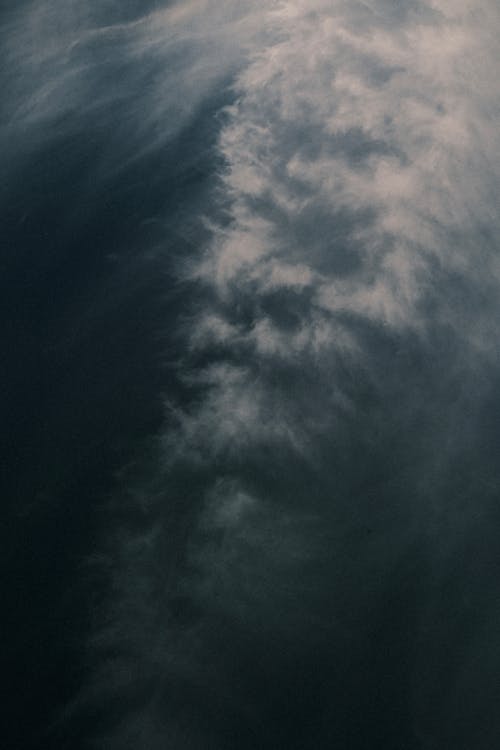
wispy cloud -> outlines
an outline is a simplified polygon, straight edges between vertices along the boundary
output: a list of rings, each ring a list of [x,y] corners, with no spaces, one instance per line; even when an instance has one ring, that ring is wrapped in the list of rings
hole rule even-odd
[[[388,747],[445,747],[455,735],[446,720],[433,730],[429,694],[440,700],[442,715],[456,710],[447,699],[414,685],[433,651],[425,630],[439,614],[438,594],[451,575],[451,558],[478,507],[488,517],[498,476],[484,449],[485,404],[491,403],[499,366],[494,334],[498,312],[498,189],[500,184],[499,85],[496,52],[500,15],[494,2],[333,2],[293,0],[268,4],[193,2],[173,6],[116,28],[93,29],[70,45],[70,57],[107,35],[121,39],[141,89],[143,71],[155,71],[139,101],[148,130],[158,139],[184,126],[192,108],[232,74],[232,102],[220,112],[217,154],[221,167],[216,195],[205,196],[211,240],[177,269],[196,297],[183,320],[183,348],[177,367],[185,399],[170,398],[155,476],[130,495],[132,506],[141,507],[141,533],[123,530],[114,546],[113,593],[104,609],[102,632],[119,654],[94,675],[92,700],[105,705],[125,693],[128,707],[109,709],[116,721],[105,739],[107,747],[262,747],[324,747],[340,743],[355,748],[386,739],[394,713],[406,717]],[[88,74],[70,65],[60,71],[58,102],[71,70],[82,82]],[[472,716],[474,727],[456,747],[470,747],[482,713]],[[353,718],[372,701],[375,715]],[[477,489],[476,476],[487,477],[490,489]],[[15,116],[27,119],[36,108],[33,103]],[[458,686],[464,697],[475,683]],[[132,122],[145,132],[137,111]],[[379,635],[387,654],[378,654]],[[452,676],[440,665],[443,682]],[[375,695],[388,690],[388,703]]]

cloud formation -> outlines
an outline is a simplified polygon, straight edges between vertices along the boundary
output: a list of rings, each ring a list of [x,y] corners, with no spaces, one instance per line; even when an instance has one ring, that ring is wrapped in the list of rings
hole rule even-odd
[[[52,80],[10,115],[17,123],[55,115],[71,105],[74,91],[93,119],[100,100],[94,82],[85,95],[89,64],[106,100],[110,95],[97,64],[113,75],[113,97],[120,97],[122,79],[135,82],[141,103],[125,127],[122,152],[130,158],[186,127],[192,113],[223,84],[233,82],[216,120],[218,184],[193,210],[207,226],[209,241],[178,262],[178,277],[188,291],[179,318],[178,393],[167,394],[166,427],[158,446],[156,463],[118,501],[122,522],[103,559],[110,584],[89,650],[94,673],[80,702],[103,715],[90,746],[116,748],[322,748],[490,748],[498,730],[488,700],[470,702],[471,695],[489,685],[493,620],[500,614],[481,571],[495,559],[491,531],[478,554],[478,538],[496,517],[494,498],[500,480],[491,450],[500,435],[489,414],[498,412],[499,361],[495,338],[498,303],[499,86],[495,53],[500,13],[495,2],[288,1],[264,3],[192,2],[174,5],[117,25],[92,26],[65,47],[66,63],[48,47],[42,52]],[[472,568],[455,572],[462,552]],[[127,62],[116,62],[115,43]],[[448,640],[449,657],[438,655]]]

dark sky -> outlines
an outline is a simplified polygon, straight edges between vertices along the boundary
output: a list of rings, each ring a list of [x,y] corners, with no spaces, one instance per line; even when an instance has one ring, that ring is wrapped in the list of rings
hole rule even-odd
[[[1,11],[2,236],[0,286],[2,345],[2,611],[4,748],[20,750],[236,750],[472,750],[491,750],[500,744],[499,696],[500,646],[500,507],[499,199],[500,171],[498,32],[500,13],[494,0],[353,0],[118,2],[35,0]]]

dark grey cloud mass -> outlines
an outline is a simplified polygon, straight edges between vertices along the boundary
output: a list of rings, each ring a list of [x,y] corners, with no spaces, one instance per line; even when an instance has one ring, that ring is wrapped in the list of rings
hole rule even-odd
[[[15,675],[7,746],[165,750],[335,748],[342,750],[490,750],[500,743],[498,677],[500,666],[499,530],[500,368],[498,337],[500,270],[498,248],[500,165],[498,53],[499,8],[493,0],[227,2],[223,0],[134,3],[52,2],[24,2],[3,15],[2,54],[5,247],[6,415],[9,530],[6,536],[9,674]],[[39,673],[21,699],[18,689],[32,671]]]

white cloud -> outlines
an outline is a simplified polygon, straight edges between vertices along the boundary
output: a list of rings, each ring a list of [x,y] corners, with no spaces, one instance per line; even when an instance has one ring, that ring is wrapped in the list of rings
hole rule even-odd
[[[448,297],[441,300],[434,285],[436,268],[445,274],[458,274],[477,287],[498,283],[498,263],[488,243],[474,246],[470,239],[496,216],[500,145],[493,101],[499,102],[499,85],[493,72],[496,44],[488,24],[498,17],[490,2],[474,9],[461,3],[454,12],[448,3],[413,3],[406,13],[382,3],[302,2],[296,0],[269,5],[259,19],[268,33],[250,49],[249,62],[237,78],[235,103],[225,111],[218,147],[224,162],[220,188],[228,221],[213,230],[213,242],[190,275],[212,290],[213,309],[204,309],[193,325],[192,340],[202,346],[216,341],[227,346],[228,363],[208,369],[207,394],[183,422],[183,446],[206,439],[211,451],[222,445],[226,451],[249,449],[271,439],[288,441],[298,449],[304,442],[302,420],[309,410],[315,414],[316,392],[302,398],[300,410],[271,384],[272,367],[314,368],[316,380],[333,391],[331,357],[365,360],[351,327],[352,316],[395,333],[410,331],[426,337],[428,298],[435,307],[431,325],[438,321],[451,326],[464,341],[484,352],[489,349],[490,309],[473,311],[465,322]]]

